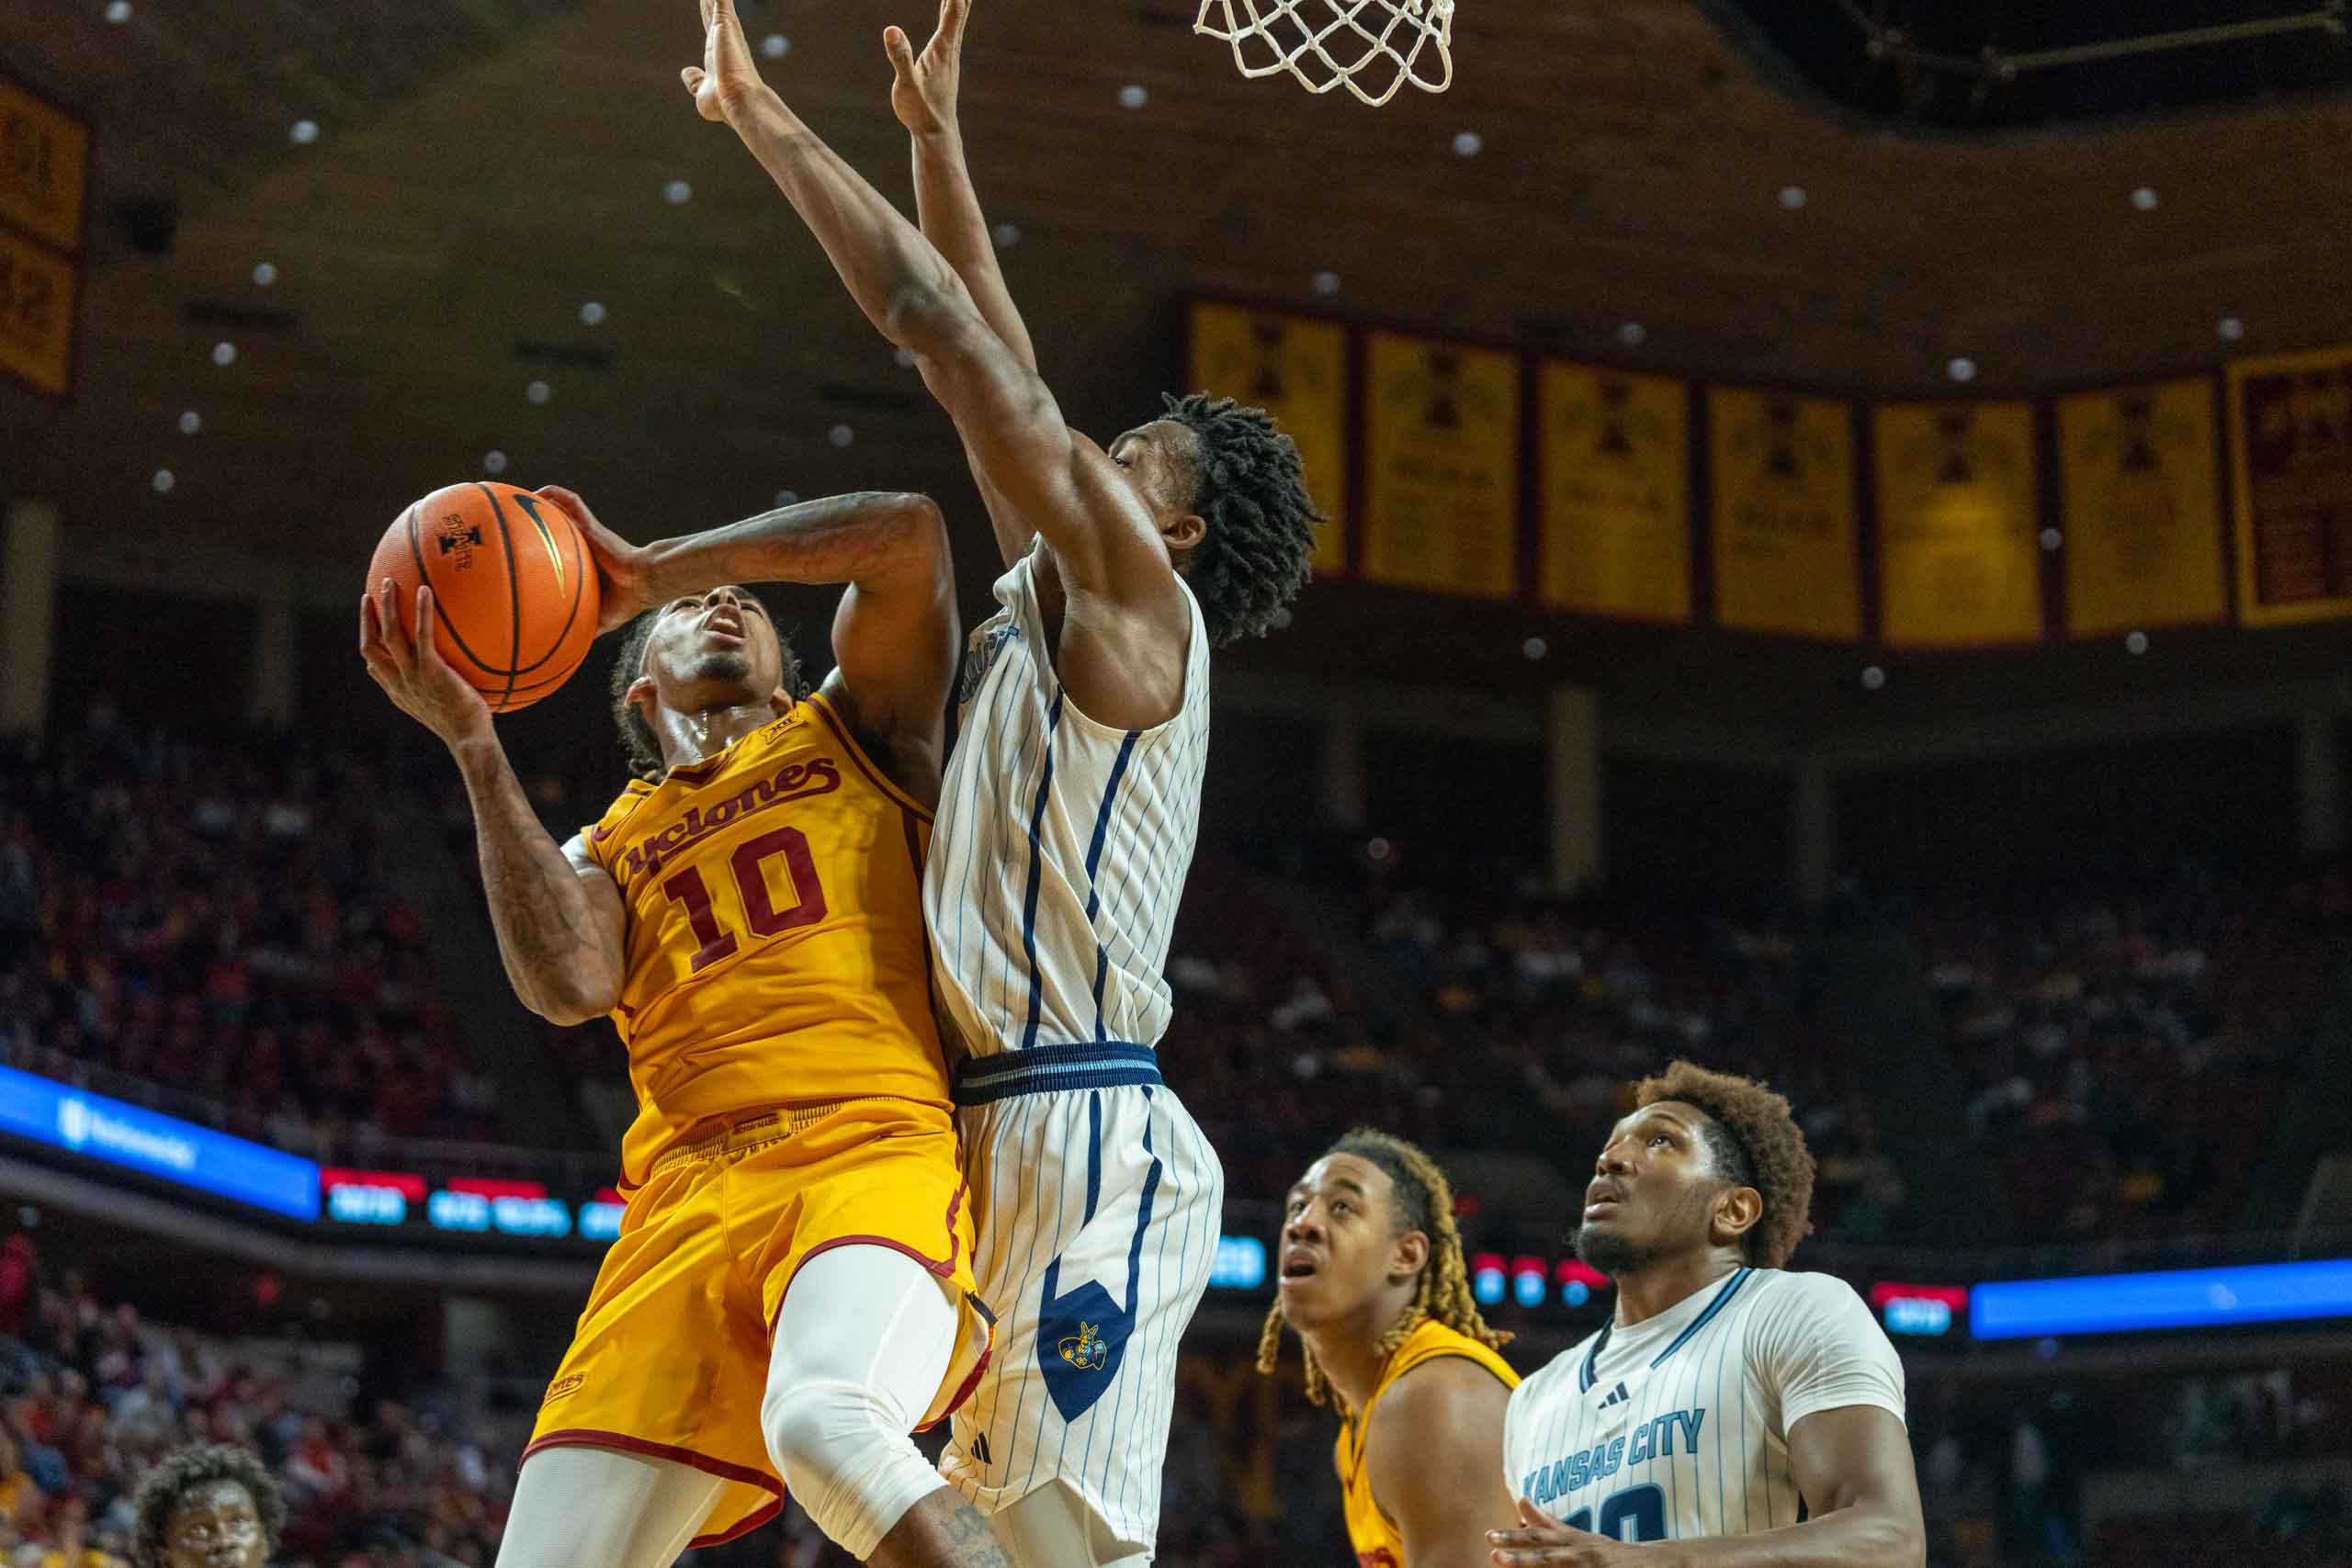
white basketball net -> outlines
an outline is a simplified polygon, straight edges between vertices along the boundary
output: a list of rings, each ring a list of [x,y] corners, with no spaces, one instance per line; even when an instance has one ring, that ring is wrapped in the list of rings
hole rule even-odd
[[[1437,94],[1452,85],[1451,30],[1455,0],[1203,0],[1194,31],[1229,43],[1243,76],[1254,79],[1287,71],[1315,95],[1342,86],[1368,106],[1385,105],[1406,84]]]

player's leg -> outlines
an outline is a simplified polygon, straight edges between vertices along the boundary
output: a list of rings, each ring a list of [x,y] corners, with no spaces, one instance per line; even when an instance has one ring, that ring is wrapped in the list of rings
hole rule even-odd
[[[1100,1568],[1148,1568],[1152,1557],[1149,1548],[1119,1539],[1115,1531],[1068,1481],[1057,1478],[1031,1491],[991,1517],[989,1522],[1015,1568],[1071,1568],[1083,1564]]]
[[[671,1568],[718,1502],[725,1484],[718,1477],[677,1462],[606,1449],[566,1445],[544,1450],[529,1458],[519,1475],[495,1568],[575,1568],[591,1562],[618,1568]]]
[[[792,1278],[778,1314],[761,1420],[771,1455],[792,1495],[825,1534],[860,1560],[887,1568],[1011,1568],[987,1525],[928,1463],[909,1435],[934,1402],[964,1329],[953,1289],[909,1256],[890,1247],[861,1243],[833,1247],[809,1258]]]

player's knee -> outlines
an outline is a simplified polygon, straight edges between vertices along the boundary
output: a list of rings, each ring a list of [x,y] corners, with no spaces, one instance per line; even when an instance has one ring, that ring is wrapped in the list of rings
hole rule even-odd
[[[771,1457],[790,1492],[822,1531],[862,1559],[915,1501],[943,1484],[908,1435],[908,1417],[877,1393],[843,1380],[773,1378],[762,1402],[762,1425]]]

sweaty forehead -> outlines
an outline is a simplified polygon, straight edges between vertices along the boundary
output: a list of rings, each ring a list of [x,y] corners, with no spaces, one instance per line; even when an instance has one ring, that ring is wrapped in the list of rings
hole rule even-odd
[[[254,1502],[241,1483],[226,1478],[213,1481],[190,1493],[180,1501],[172,1517],[172,1525],[175,1529],[221,1514],[243,1515],[255,1512]]]
[[[1393,1185],[1385,1171],[1361,1156],[1346,1153],[1335,1153],[1324,1156],[1310,1167],[1293,1190],[1295,1193],[1325,1190],[1344,1183],[1362,1190],[1368,1199],[1386,1199]]]
[[[1711,1116],[1696,1106],[1679,1100],[1668,1100],[1657,1101],[1638,1109],[1620,1121],[1613,1129],[1612,1136],[1624,1135],[1648,1120],[1657,1119],[1676,1122],[1694,1136],[1702,1135],[1713,1124]]]

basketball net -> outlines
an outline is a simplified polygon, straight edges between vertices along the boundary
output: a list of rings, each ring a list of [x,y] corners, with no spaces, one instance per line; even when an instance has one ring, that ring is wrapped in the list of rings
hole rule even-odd
[[[1452,85],[1451,29],[1455,0],[1203,0],[1193,31],[1228,42],[1242,75],[1254,79],[1287,71],[1312,93],[1321,95],[1341,85],[1368,106],[1383,106],[1407,84],[1437,94]]]

